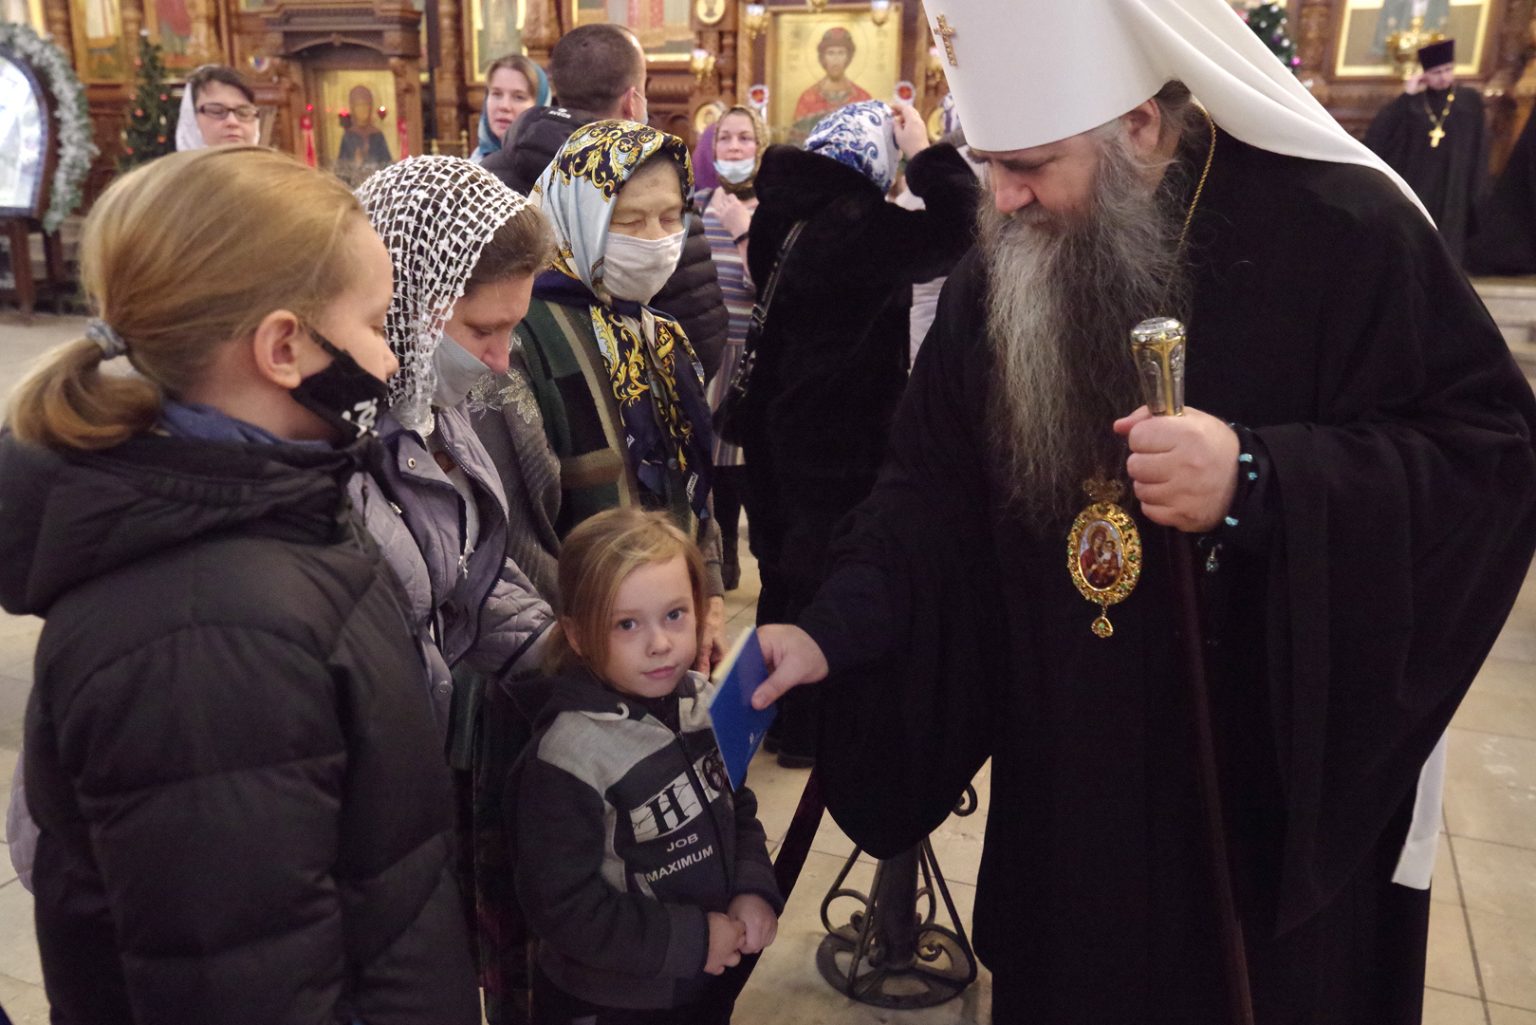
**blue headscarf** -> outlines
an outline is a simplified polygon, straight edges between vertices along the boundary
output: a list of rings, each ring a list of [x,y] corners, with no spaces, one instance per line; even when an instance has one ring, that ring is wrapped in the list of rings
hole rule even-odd
[[[899,149],[896,142],[893,118],[886,103],[870,100],[847,105],[828,114],[820,120],[806,142],[807,151],[829,157],[858,171],[877,185],[882,192],[888,191],[893,183],[899,159]]]
[[[478,146],[474,155],[480,160],[501,148],[501,142],[492,133],[488,117],[488,100],[483,106],[478,129]],[[537,82],[533,83],[535,94],[535,106],[548,106],[550,98],[550,88],[548,78],[543,68],[535,62],[530,61],[537,75]]]

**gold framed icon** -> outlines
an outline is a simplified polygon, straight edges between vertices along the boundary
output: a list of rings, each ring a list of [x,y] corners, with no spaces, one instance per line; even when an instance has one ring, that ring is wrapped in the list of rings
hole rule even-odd
[[[1113,635],[1113,627],[1108,618],[1108,609],[1129,597],[1138,582],[1142,565],[1142,542],[1134,519],[1117,503],[1122,486],[1093,482],[1087,486],[1092,503],[1078,514],[1069,533],[1067,548],[1068,569],[1075,585],[1084,598],[1099,607],[1100,613],[1090,627],[1096,636],[1107,639]]]

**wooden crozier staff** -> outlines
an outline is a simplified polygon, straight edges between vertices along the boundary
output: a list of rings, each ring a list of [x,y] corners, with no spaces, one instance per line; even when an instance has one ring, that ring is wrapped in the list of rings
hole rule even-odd
[[[1193,554],[1188,540],[1175,528],[1165,528],[1176,604],[1182,628],[1184,670],[1195,720],[1198,779],[1208,841],[1207,849],[1221,937],[1230,1016],[1233,1025],[1253,1025],[1254,1019],[1243,936],[1236,906],[1227,849],[1203,649]],[[1138,368],[1144,399],[1153,416],[1181,416],[1183,411],[1186,332],[1183,323],[1171,318],[1152,318],[1137,325],[1131,332],[1131,352]]]

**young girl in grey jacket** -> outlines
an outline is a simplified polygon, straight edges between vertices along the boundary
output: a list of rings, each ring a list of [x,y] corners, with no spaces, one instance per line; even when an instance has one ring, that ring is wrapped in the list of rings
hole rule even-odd
[[[753,795],[744,787],[732,793],[707,717],[708,681],[690,669],[700,642],[705,565],[695,544],[662,513],[614,509],[583,522],[567,537],[559,561],[561,616],[550,646],[552,678],[538,733],[514,770],[507,815],[514,819],[517,892],[540,947],[534,986],[534,1021],[551,1025],[593,1020],[599,1025],[713,1025],[729,1020],[729,1000],[717,996],[710,979],[773,942],[781,905]]]

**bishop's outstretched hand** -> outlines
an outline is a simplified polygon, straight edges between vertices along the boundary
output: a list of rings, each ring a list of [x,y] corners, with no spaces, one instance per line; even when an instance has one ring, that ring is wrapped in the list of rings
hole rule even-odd
[[[752,695],[752,706],[757,709],[766,708],[794,686],[822,681],[829,672],[828,662],[819,646],[802,628],[789,624],[770,624],[759,628],[757,633],[765,664],[771,673]]]

